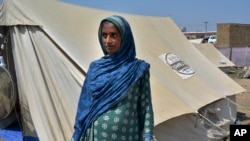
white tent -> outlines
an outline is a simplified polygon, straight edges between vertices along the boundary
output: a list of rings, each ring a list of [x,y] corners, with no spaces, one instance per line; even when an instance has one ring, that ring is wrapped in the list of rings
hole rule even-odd
[[[230,67],[237,66],[232,62],[217,49],[216,48],[212,43],[193,43],[194,46],[207,58],[216,66],[219,67]]]
[[[222,127],[234,122],[236,115],[236,108],[228,99],[234,100],[235,95],[245,90],[222,72],[192,45],[180,31],[172,19],[165,17],[155,17],[127,14],[76,6],[52,0],[3,0],[0,10],[0,25],[5,28],[5,32],[9,39],[8,47],[13,55],[14,70],[9,70],[15,73],[21,110],[23,130],[24,136],[32,136],[37,137],[42,141],[63,141],[69,140],[73,132],[73,126],[78,99],[85,73],[91,61],[102,56],[102,52],[98,42],[97,33],[99,22],[104,18],[113,14],[118,14],[124,16],[129,22],[133,31],[137,49],[137,57],[148,61],[151,65],[151,85],[155,119],[155,135],[158,141],[163,141],[167,140],[176,141],[185,139],[186,141],[203,140],[207,140],[211,135],[215,135],[214,131],[228,131],[228,127]],[[171,58],[175,60],[174,64],[171,64]],[[12,66],[9,62],[8,66]],[[211,121],[209,125],[207,121]],[[182,66],[180,69],[178,65]]]
[[[247,47],[230,47],[222,48],[218,48],[219,51],[233,62],[234,62],[234,64],[238,67],[245,67],[250,66],[250,47],[246,46]]]

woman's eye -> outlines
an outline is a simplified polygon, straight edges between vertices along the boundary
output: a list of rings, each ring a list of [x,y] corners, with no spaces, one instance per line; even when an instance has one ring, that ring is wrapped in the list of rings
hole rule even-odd
[[[117,38],[117,34],[113,34],[112,36],[113,38]]]
[[[106,38],[107,36],[108,35],[104,33],[103,35],[102,33],[102,37]]]

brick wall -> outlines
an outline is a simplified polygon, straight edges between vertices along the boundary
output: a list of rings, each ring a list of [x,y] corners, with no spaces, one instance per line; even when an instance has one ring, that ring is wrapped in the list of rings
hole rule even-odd
[[[250,24],[245,24],[227,23],[221,23],[217,24],[217,40],[216,47],[218,48],[235,47],[250,47]]]

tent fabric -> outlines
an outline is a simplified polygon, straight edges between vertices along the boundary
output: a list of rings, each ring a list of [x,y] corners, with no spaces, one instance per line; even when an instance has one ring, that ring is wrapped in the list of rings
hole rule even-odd
[[[237,67],[241,67],[250,66],[250,47],[229,47],[227,48],[219,48],[218,50],[225,56],[234,63]]]
[[[204,38],[199,38],[195,39],[187,39],[192,43],[201,44],[203,42]]]
[[[18,28],[14,27],[10,32],[20,36],[12,37],[17,46],[13,50],[14,54],[14,58],[18,79],[20,100],[21,109],[26,109],[32,113],[29,121],[33,121],[34,125],[42,140],[64,140],[65,135],[69,137],[71,135],[73,122],[73,115],[75,115],[75,111],[70,109],[75,109],[77,102],[78,95],[72,95],[80,92],[80,85],[72,76],[70,71],[64,61],[61,57],[62,55],[57,50],[56,46],[41,31],[40,28],[27,26],[28,27]],[[26,134],[32,137],[33,133],[28,133]],[[47,136],[49,131],[50,136]],[[29,115],[28,117],[24,119],[29,119]],[[72,119],[68,120],[70,116]],[[27,115],[25,112],[23,115]],[[50,126],[43,126],[48,125]]]
[[[0,18],[1,25],[11,26],[14,25],[37,25],[36,21],[38,20],[32,15],[31,11],[28,10],[22,3],[22,1],[14,0],[10,0],[14,2],[7,2],[4,0],[2,0],[1,6],[0,9],[1,20]],[[4,12],[7,11],[9,12]]]
[[[15,0],[4,0],[1,6],[0,19],[0,25],[9,27],[9,36],[12,47],[21,109],[23,126],[23,136],[37,137],[42,141],[69,140],[73,132],[73,125],[80,91],[85,74],[91,61],[103,56],[97,37],[99,22],[104,18],[111,15],[116,14],[123,16],[129,21],[134,35],[137,53],[137,57],[145,60],[151,64],[151,85],[153,105],[155,117],[155,126],[163,126],[173,120],[180,120],[184,117],[183,126],[187,115],[199,114],[199,110],[210,104],[242,92],[245,90],[221,71],[190,43],[182,33],[171,18],[165,17],[155,17],[127,14],[82,7],[51,0],[22,0],[22,2]],[[184,62],[194,70],[195,74],[187,79],[183,79],[176,74],[174,70],[158,57],[165,53],[174,53]],[[166,128],[155,130],[159,133]],[[174,140],[178,140],[178,136],[176,136]],[[175,122],[176,127],[179,122]]]
[[[210,112],[206,110],[202,112],[207,112],[206,116],[210,118],[212,120],[206,120],[194,114],[187,114],[182,116],[178,118],[173,118],[161,124],[155,126],[155,133],[156,139],[161,141],[168,140],[175,141],[182,140],[199,141],[205,139],[203,140],[214,141],[220,141],[224,139],[229,135],[229,131],[228,130],[230,125],[233,124],[232,119],[235,120],[236,112],[232,112],[232,111],[236,111],[236,106],[228,101],[223,99],[212,104],[208,105],[207,109],[211,110],[208,108],[214,109],[214,107],[223,109],[223,112],[215,111],[218,112],[217,114],[213,113],[208,113]],[[235,100],[235,96],[230,96],[230,100]],[[212,122],[216,123],[214,124],[216,125],[212,125]],[[220,121],[217,121],[219,117]],[[231,112],[233,113],[229,114],[227,114]],[[175,124],[178,123],[178,125]],[[184,128],[185,130],[182,129]],[[185,131],[188,130],[190,131]]]
[[[246,68],[247,71],[246,72],[243,77],[246,78],[250,78],[250,67]]]
[[[214,45],[210,43],[203,43],[197,44],[199,43],[193,43],[194,46],[207,58],[216,66],[219,67],[232,67],[236,65],[232,62],[217,49],[216,49]]]

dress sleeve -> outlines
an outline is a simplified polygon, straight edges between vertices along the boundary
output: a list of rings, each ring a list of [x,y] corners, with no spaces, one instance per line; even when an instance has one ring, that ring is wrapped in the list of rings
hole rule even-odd
[[[140,93],[141,93],[139,101],[139,112],[142,130],[143,137],[144,141],[152,141],[155,139],[153,139],[154,121],[154,116],[152,104],[151,97],[150,79],[149,78],[150,76],[149,71],[145,71],[143,76],[141,80],[140,89]]]

